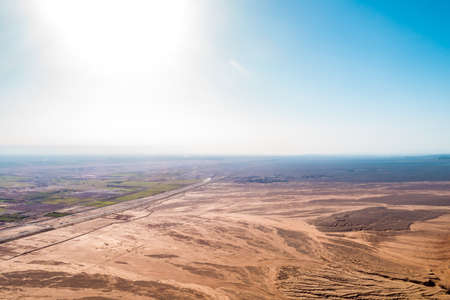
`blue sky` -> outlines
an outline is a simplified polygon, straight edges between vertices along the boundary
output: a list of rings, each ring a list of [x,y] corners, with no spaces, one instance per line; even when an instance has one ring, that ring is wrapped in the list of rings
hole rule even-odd
[[[116,146],[158,153],[242,154],[420,154],[450,152],[450,1],[284,1],[247,0],[237,1],[131,1],[82,1],[62,0],[22,1],[2,1],[0,8],[0,30],[0,145],[7,146],[109,147]]]

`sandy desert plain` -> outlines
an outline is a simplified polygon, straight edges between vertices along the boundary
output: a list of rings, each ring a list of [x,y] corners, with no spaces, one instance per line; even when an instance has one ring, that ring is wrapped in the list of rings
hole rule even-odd
[[[228,176],[222,176],[168,197],[150,201],[145,205],[113,212],[71,225],[9,241],[0,244],[0,299],[214,299],[450,299],[450,181],[357,182],[326,180],[241,180]],[[64,216],[46,222],[59,223],[74,216]]]

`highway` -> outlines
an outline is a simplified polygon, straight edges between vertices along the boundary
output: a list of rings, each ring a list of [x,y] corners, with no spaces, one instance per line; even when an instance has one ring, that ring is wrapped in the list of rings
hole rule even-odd
[[[6,228],[0,231],[0,244],[44,232],[77,224],[95,219],[122,212],[131,209],[158,204],[174,196],[194,189],[207,184],[211,182],[212,178],[207,178],[201,182],[178,189],[161,193],[153,196],[127,201],[104,207],[85,211],[62,217],[56,219],[44,220],[37,222],[21,224],[21,225]]]

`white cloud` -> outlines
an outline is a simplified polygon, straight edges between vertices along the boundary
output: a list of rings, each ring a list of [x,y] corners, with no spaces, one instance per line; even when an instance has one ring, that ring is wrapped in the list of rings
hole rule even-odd
[[[232,67],[235,70],[241,74],[247,77],[250,76],[250,71],[241,64],[234,59],[230,59],[229,62],[229,63]]]

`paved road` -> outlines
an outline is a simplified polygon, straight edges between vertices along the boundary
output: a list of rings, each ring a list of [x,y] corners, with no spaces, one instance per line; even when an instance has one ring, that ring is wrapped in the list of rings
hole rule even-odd
[[[178,189],[166,192],[152,196],[128,201],[112,205],[105,207],[81,212],[71,215],[54,219],[31,223],[5,229],[0,231],[0,244],[40,233],[84,222],[117,213],[127,210],[143,206],[148,206],[162,200],[193,189],[197,188],[210,182],[212,178],[207,178],[201,182]]]

